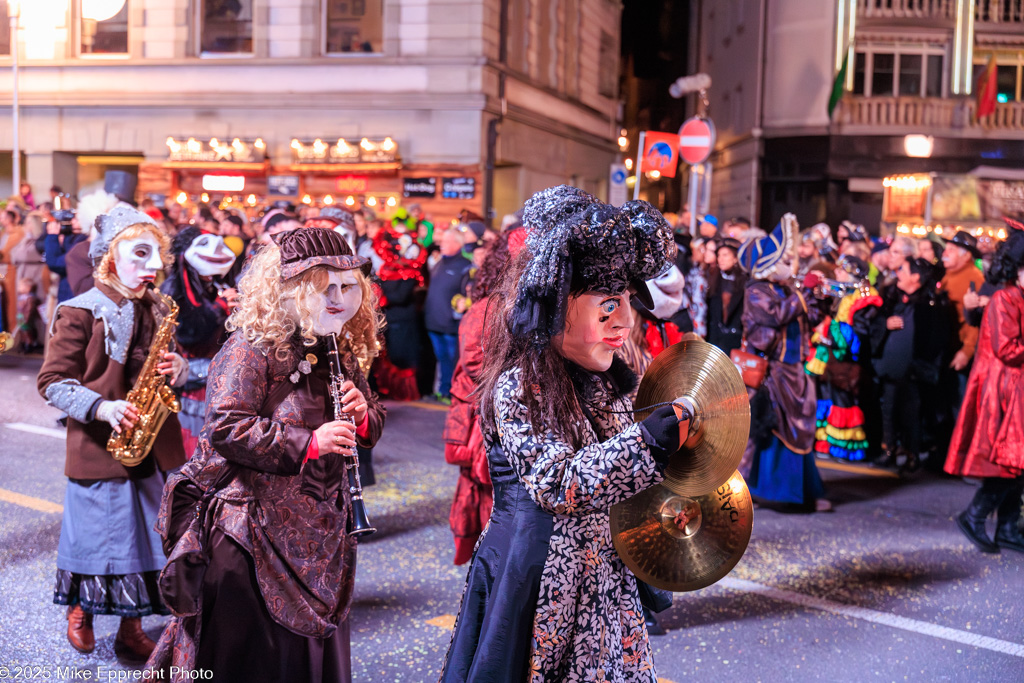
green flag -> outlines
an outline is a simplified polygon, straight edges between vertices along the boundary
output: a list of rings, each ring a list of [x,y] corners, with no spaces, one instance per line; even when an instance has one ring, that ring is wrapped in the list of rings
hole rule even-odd
[[[835,78],[828,104],[828,114],[830,121],[834,110],[844,94],[847,75],[849,53],[847,52],[840,69]]]

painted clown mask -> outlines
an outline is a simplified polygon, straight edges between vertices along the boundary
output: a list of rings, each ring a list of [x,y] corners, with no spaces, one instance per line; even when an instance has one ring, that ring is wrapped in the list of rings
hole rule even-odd
[[[184,257],[189,266],[203,277],[223,276],[230,270],[236,258],[234,253],[225,245],[224,240],[220,236],[209,234],[202,234],[195,238],[185,252]]]
[[[124,286],[131,290],[135,290],[155,282],[156,275],[164,268],[159,243],[155,235],[147,231],[137,237],[120,240],[115,246],[114,259],[115,268],[117,277]]]
[[[294,294],[285,298],[283,302],[285,309],[295,321],[312,318],[311,331],[317,336],[340,335],[345,324],[355,316],[362,302],[362,290],[356,271],[326,268],[327,281],[325,290],[301,297],[302,301],[301,308],[307,308],[309,312],[301,310]]]
[[[628,289],[618,295],[590,292],[570,297],[567,309],[564,331],[552,340],[555,347],[565,358],[592,372],[604,372],[610,368],[616,351],[625,343],[633,324],[633,314],[630,304],[630,293]]]

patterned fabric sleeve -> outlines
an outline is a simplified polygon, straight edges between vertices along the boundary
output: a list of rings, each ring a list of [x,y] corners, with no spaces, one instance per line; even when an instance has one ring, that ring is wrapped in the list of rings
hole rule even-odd
[[[576,452],[566,443],[550,432],[540,436],[534,435],[521,394],[517,370],[504,374],[494,391],[498,436],[510,463],[535,502],[549,512],[562,515],[579,515],[608,510],[613,505],[629,498],[661,480],[649,447],[644,441],[639,424],[635,424],[602,443],[589,445]]]
[[[312,434],[310,429],[258,416],[269,390],[267,357],[250,346],[239,333],[234,333],[210,365],[207,389],[207,413],[201,439],[208,439],[211,447],[226,459],[252,469],[279,474],[298,474],[304,460]]]

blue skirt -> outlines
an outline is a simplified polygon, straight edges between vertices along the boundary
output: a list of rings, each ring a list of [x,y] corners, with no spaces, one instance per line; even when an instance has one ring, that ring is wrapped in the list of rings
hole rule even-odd
[[[786,447],[778,437],[773,437],[768,446],[754,455],[750,473],[747,482],[751,495],[768,502],[799,504],[809,504],[824,495],[824,487],[812,453],[801,455]]]
[[[120,479],[87,481],[69,480],[65,496],[63,518],[57,556],[57,568],[79,574],[96,575],[121,575],[161,570],[165,563],[161,540],[154,529],[159,511],[165,475],[157,471],[142,479]]]

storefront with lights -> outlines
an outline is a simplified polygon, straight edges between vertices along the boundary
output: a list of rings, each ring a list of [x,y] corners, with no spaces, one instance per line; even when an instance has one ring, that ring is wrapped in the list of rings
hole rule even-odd
[[[883,234],[923,238],[932,233],[949,239],[956,231],[968,231],[977,237],[983,250],[1006,238],[1007,230],[1003,217],[1015,218],[1024,215],[1024,178],[1017,178],[1017,174],[999,169],[979,169],[979,173],[962,175],[929,173],[885,177],[883,181]]]
[[[283,199],[296,205],[366,207],[385,216],[400,206],[416,203],[438,223],[453,220],[464,210],[482,214],[481,171],[477,165],[403,164],[399,152],[399,145],[393,137],[349,139],[342,138],[303,140],[293,138],[287,144],[289,156],[283,160],[270,158],[269,149],[276,141],[262,138],[206,139],[170,136],[166,139],[167,159],[159,164],[143,164],[139,171],[139,191],[143,195],[191,206],[201,203],[213,203],[247,209]]]
[[[166,139],[168,154],[166,161],[147,173],[140,168],[139,189],[144,194],[167,199],[185,205],[200,203],[236,203],[255,207],[266,199],[271,165],[267,155],[267,146],[263,138],[220,140],[216,138],[201,140],[195,137],[179,138],[171,136]]]

